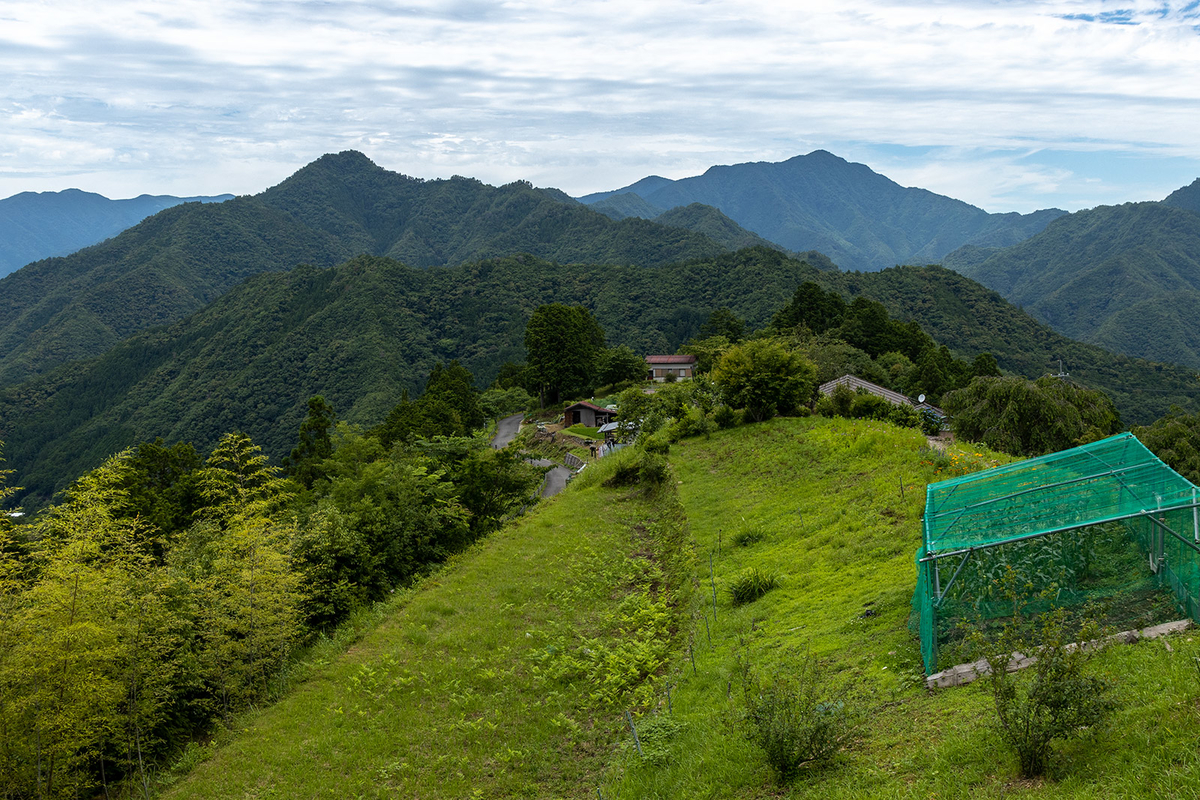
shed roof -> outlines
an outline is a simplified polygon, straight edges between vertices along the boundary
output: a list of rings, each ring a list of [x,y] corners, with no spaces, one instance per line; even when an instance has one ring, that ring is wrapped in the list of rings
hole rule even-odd
[[[945,556],[955,552],[1148,514],[1158,510],[1196,506],[1198,488],[1157,458],[1130,432],[1078,447],[928,485],[925,516],[923,556]]]

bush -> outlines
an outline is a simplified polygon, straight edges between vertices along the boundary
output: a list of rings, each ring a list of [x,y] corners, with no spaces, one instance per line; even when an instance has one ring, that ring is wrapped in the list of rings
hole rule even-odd
[[[765,573],[756,568],[752,567],[740,573],[729,585],[729,591],[734,606],[740,606],[757,600],[778,586],[778,577],[773,573]]]
[[[1104,723],[1116,709],[1110,694],[1111,684],[1105,679],[1085,674],[1085,666],[1095,652],[1095,648],[1070,646],[1066,610],[1059,608],[1038,617],[1031,633],[1014,622],[1006,626],[998,640],[983,649],[991,671],[983,686],[992,694],[1000,736],[1017,756],[1020,775],[1026,778],[1043,775],[1049,766],[1053,742],[1082,736]],[[1036,663],[1025,670],[1010,673],[1007,668],[1016,653],[1028,654],[1037,651]],[[1081,642],[1099,637],[1099,625],[1089,621],[1078,634]],[[982,635],[976,634],[975,643],[983,643]]]
[[[943,428],[944,424],[943,418],[935,412],[927,408],[919,410],[920,420],[920,427],[923,433],[927,436],[937,436]]]
[[[807,652],[785,670],[779,670],[769,682],[760,683],[747,668],[743,673],[743,684],[746,706],[743,719],[749,739],[763,750],[767,761],[782,782],[789,782],[804,768],[825,766],[847,744],[856,727],[857,719],[847,698],[832,691],[826,683],[818,662]]]
[[[665,458],[658,454],[642,450],[630,450],[622,453],[613,474],[603,482],[603,486],[612,487],[632,486],[640,484],[650,488],[654,488],[664,483],[669,475],[669,466]]]
[[[711,421],[705,416],[701,409],[694,407],[688,407],[682,416],[669,426],[669,435],[672,441],[677,441],[682,438],[703,435],[707,436],[710,432],[712,425]]]
[[[916,408],[907,404],[901,405],[892,405],[885,418],[889,422],[902,427],[917,428],[921,426],[922,419],[920,414]]]
[[[642,440],[641,444],[645,452],[665,456],[669,453],[671,443],[668,431],[664,430],[649,436],[645,436]]]
[[[720,405],[713,414],[713,420],[720,429],[728,429],[736,426],[740,420],[738,414],[733,408],[728,405]]]
[[[861,419],[887,420],[894,405],[889,401],[876,395],[864,392],[856,395],[851,406],[850,413],[853,418]]]

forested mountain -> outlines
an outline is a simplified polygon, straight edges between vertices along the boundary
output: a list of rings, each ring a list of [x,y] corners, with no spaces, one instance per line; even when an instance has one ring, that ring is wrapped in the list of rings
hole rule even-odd
[[[66,255],[114,236],[159,211],[186,202],[220,202],[230,199],[233,195],[206,197],[179,197],[142,195],[132,199],[111,200],[101,195],[76,189],[69,189],[58,192],[23,192],[0,201],[0,278],[26,264],[49,257]]]
[[[962,245],[1007,246],[1022,241],[1065,212],[1054,209],[1026,214],[990,214],[969,204],[917,188],[905,188],[861,164],[852,163],[825,151],[820,150],[779,163],[760,162],[712,167],[702,175],[673,181],[653,175],[623,189],[584,196],[581,201],[629,213],[643,206],[667,209],[699,202],[716,207],[740,225],[792,251],[819,250],[844,269],[875,270],[899,264],[935,262]],[[625,193],[637,194],[637,201],[619,205],[618,198]]]
[[[782,249],[777,245],[745,229],[714,207],[698,203],[685,206],[680,206],[664,212],[653,218],[658,223],[699,233],[733,250],[757,246],[763,246],[775,249]]]
[[[992,351],[1003,368],[1031,376],[1046,374],[1062,357],[1080,382],[1110,392],[1128,423],[1152,421],[1175,402],[1195,408],[1200,385],[1192,371],[1113,356],[1095,347],[1072,342],[1030,319],[996,294],[946,269],[905,267],[867,274],[830,272],[762,247],[651,269],[632,266],[565,266],[525,255],[422,271],[382,257],[360,257],[332,269],[305,267],[284,274],[256,275],[200,312],[171,326],[139,333],[92,361],[68,365],[35,381],[0,392],[0,436],[18,483],[42,498],[121,447],[159,436],[207,447],[227,430],[242,430],[277,458],[292,446],[309,397],[319,393],[332,402],[341,418],[368,425],[377,424],[406,390],[415,397],[434,363],[457,358],[485,385],[505,360],[522,361],[525,325],[534,308],[548,302],[586,305],[604,328],[610,345],[627,344],[640,354],[672,351],[699,331],[714,310],[726,306],[752,329],[764,325],[803,281],[811,280],[849,296],[860,294],[884,302],[897,317],[918,320],[934,338],[966,356]]]
[[[108,241],[63,258],[48,259],[31,264],[0,280],[0,385],[11,385],[71,360],[100,354],[132,332],[181,319],[252,274],[290,269],[302,263],[329,267],[361,254],[386,255],[417,267],[461,263],[467,260],[525,252],[562,262],[656,265],[716,254],[726,249],[701,234],[640,219],[613,221],[554,190],[539,190],[522,181],[496,188],[467,178],[426,181],[383,170],[357,151],[322,157],[277,186],[255,196],[240,197],[218,205],[188,204],[165,210]]]
[[[1194,323],[1195,309],[1200,306],[1200,214],[1184,207],[1200,190],[1200,184],[1193,184],[1168,197],[1171,203],[1150,202],[1098,207],[1058,218],[1039,234],[1017,245],[994,251],[965,248],[946,258],[944,264],[995,290],[1067,336],[1133,356],[1200,368],[1200,332]]]
[[[253,277],[198,313],[174,325],[137,334],[94,360],[68,365],[36,381],[0,392],[0,436],[8,463],[19,470],[19,484],[45,494],[122,447],[147,438],[185,439],[205,448],[230,429],[244,431],[276,458],[291,448],[309,396],[323,394],[344,420],[377,425],[406,390],[415,397],[434,363],[457,358],[482,381],[489,383],[504,360],[524,360],[524,327],[534,308],[547,302],[580,303],[591,308],[613,344],[629,344],[637,353],[670,352],[699,331],[714,309],[724,305],[756,327],[764,324],[801,283],[819,270],[764,248],[655,269],[608,265],[566,266],[523,255],[442,269],[419,270],[382,257],[360,257],[333,269],[307,268]]]

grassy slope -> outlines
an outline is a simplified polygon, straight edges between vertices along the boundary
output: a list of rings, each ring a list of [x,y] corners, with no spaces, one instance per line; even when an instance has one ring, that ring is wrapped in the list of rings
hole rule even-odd
[[[661,635],[671,616],[652,613],[656,596],[660,613],[668,581],[651,558],[653,533],[680,532],[677,507],[597,486],[603,467],[590,482],[581,479],[567,492],[448,565],[397,607],[377,629],[281,702],[249,720],[246,728],[165,797],[592,797],[625,708],[637,704],[623,670],[638,662],[655,667],[654,655],[670,652],[670,637]],[[593,669],[570,669],[565,657],[594,653]],[[642,614],[634,621],[627,612],[633,608]],[[598,697],[615,694],[616,703]]]
[[[402,603],[381,627],[274,708],[267,710],[177,787],[170,797],[595,797],[599,785],[605,798],[800,797],[1180,797],[1200,794],[1198,679],[1194,664],[1200,645],[1189,637],[1115,647],[1102,654],[1096,668],[1117,679],[1121,707],[1111,728],[1063,750],[1053,780],[1017,782],[1014,763],[989,725],[990,701],[976,686],[929,693],[922,688],[919,652],[907,625],[925,482],[939,478],[921,435],[878,423],[811,418],[748,426],[673,445],[671,459],[697,553],[690,609],[693,618],[676,633],[673,659],[639,697],[606,704],[593,696],[653,639],[618,634],[620,608],[665,578],[646,559],[645,530],[680,527],[669,497],[656,503],[595,485],[616,458],[602,460],[559,498],[462,557]],[[806,647],[826,661],[838,681],[856,684],[869,714],[856,744],[833,768],[781,789],[737,725],[739,657],[767,675]],[[733,610],[725,588],[732,577],[750,565],[777,571],[782,585],[756,603]],[[578,655],[607,642],[625,654],[604,670],[574,674],[556,654]],[[637,703],[646,712],[637,722],[649,760],[636,756],[620,719],[621,708]],[[736,532],[761,530],[764,539],[745,548],[731,544]],[[958,462],[990,463],[992,454],[959,447]],[[714,620],[708,556],[711,551],[718,599]],[[661,689],[672,684],[671,713]]]
[[[1114,725],[1091,741],[1066,747],[1055,781],[1024,783],[1015,780],[1015,764],[989,726],[989,699],[975,686],[929,693],[920,685],[920,654],[907,626],[925,482],[935,479],[922,436],[878,423],[812,419],[772,421],[674,445],[671,456],[701,563],[697,578],[710,593],[697,593],[712,624],[708,555],[723,543],[713,560],[718,599],[712,647],[697,615],[697,676],[683,670],[674,698],[674,715],[684,728],[672,744],[669,764],[655,768],[629,756],[619,765],[622,797],[993,797],[1016,791],[1040,797],[1139,797],[1194,796],[1200,791],[1200,760],[1197,756],[1197,678],[1193,658],[1200,650],[1190,637],[1176,637],[1169,653],[1160,642],[1113,648],[1102,655],[1097,668],[1117,678],[1122,706]],[[809,776],[780,792],[760,754],[747,745],[733,721],[738,699],[737,658],[746,659],[766,674],[790,661],[789,650],[806,648],[825,659],[838,680],[858,686],[869,713],[858,744],[830,771]],[[781,574],[781,587],[751,605],[734,610],[722,585],[749,565],[773,570]],[[732,534],[751,527],[766,534],[762,542],[741,548],[730,545]],[[960,460],[986,462],[990,454],[961,449]]]

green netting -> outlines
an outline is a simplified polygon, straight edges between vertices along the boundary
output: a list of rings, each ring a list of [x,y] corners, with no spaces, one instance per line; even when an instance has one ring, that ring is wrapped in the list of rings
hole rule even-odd
[[[1200,517],[1196,511],[1198,488],[1165,465],[1129,433],[1084,446],[929,485],[924,523],[924,544],[917,554],[918,581],[913,599],[914,625],[919,631],[927,675],[938,669],[939,649],[953,645],[966,624],[987,629],[990,620],[1039,611],[1053,605],[1070,606],[1086,604],[1113,626],[1140,627],[1185,613],[1197,619],[1197,594],[1200,588]]]

